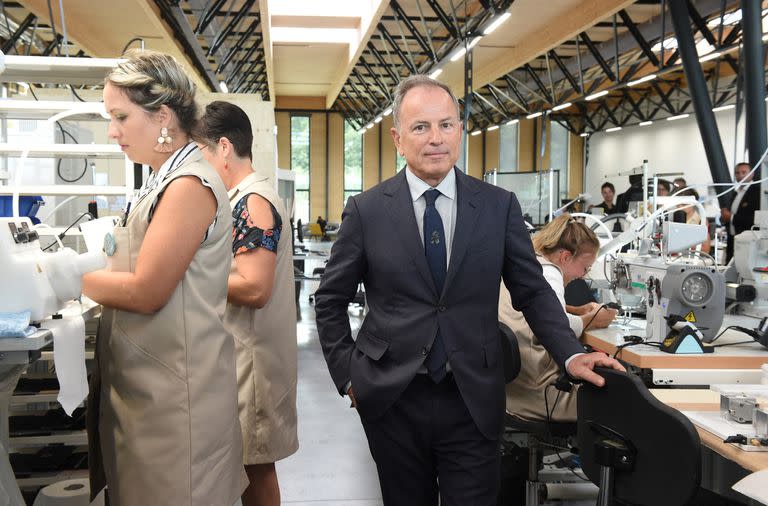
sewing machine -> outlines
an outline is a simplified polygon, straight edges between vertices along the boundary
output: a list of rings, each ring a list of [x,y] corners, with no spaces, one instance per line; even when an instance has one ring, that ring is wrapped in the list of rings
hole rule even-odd
[[[661,234],[642,240],[639,251],[618,254],[611,263],[611,285],[614,295],[623,307],[629,307],[646,315],[646,340],[660,342],[666,339],[676,321],[681,319],[693,324],[700,331],[704,341],[711,341],[719,330],[724,316],[725,300],[724,276],[714,266],[701,265],[701,260],[668,256],[688,249],[703,241],[706,230],[704,226],[670,222],[666,221],[661,225]]]
[[[0,218],[0,313],[4,313],[7,320],[20,320],[25,329],[29,323],[41,323],[41,328],[30,335],[23,332],[17,337],[0,337],[0,496],[8,499],[8,504],[24,504],[8,459],[7,449],[9,444],[8,415],[11,396],[20,376],[25,372],[29,364],[40,356],[40,350],[58,336],[68,333],[61,324],[67,320],[68,314],[58,315],[59,319],[53,321],[45,319],[60,312],[76,298],[80,297],[82,275],[87,272],[102,268],[106,265],[104,254],[98,253],[78,254],[70,248],[61,248],[54,252],[44,252],[41,248],[38,234],[29,218]],[[84,352],[84,325],[82,337],[77,336],[59,351],[68,354],[77,353],[76,345],[81,347],[82,372],[76,368],[59,367],[56,348],[54,352],[62,394],[70,383],[78,381],[77,374],[85,375]],[[67,398],[67,405],[78,404],[81,400],[82,388]],[[77,316],[82,324],[81,310]]]
[[[735,237],[734,242],[734,262],[726,274],[734,284],[729,286],[729,298],[739,302],[740,313],[760,318],[768,316],[768,211],[755,211],[755,226],[760,228],[745,231]],[[746,292],[745,288],[751,288],[747,300],[737,294],[736,289]]]

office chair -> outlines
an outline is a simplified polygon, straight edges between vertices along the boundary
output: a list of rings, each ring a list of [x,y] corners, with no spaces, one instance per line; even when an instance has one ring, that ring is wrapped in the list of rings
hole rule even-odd
[[[597,368],[596,372],[607,380],[603,388],[584,383],[578,391],[577,404],[578,414],[577,441],[580,449],[582,468],[591,481],[600,487],[597,506],[622,505],[683,506],[691,503],[699,487],[701,476],[701,452],[699,436],[692,423],[678,411],[662,403],[652,395],[637,376],[609,369]]]
[[[525,506],[538,506],[546,495],[543,485],[539,480],[539,471],[543,464],[541,446],[546,445],[567,446],[567,440],[576,435],[576,424],[571,422],[554,422],[546,420],[529,420],[518,417],[509,413],[505,413],[505,428],[517,433],[525,434],[527,451],[527,459],[525,487]],[[505,323],[498,322],[502,346],[505,382],[510,384],[518,375],[521,368],[521,360],[518,342],[515,334]],[[512,449],[504,448],[508,453]],[[510,499],[510,503],[518,502]],[[526,462],[521,457],[520,462]]]

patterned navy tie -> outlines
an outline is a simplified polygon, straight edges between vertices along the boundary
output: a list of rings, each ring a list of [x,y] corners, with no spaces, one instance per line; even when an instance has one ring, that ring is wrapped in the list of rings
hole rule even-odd
[[[426,257],[434,283],[439,294],[442,293],[447,271],[447,254],[443,224],[440,216],[435,206],[435,201],[441,194],[437,189],[429,189],[424,194],[426,205],[423,221],[423,229]],[[439,328],[426,361],[426,365],[431,379],[438,384],[447,374],[446,368],[447,358],[445,347]]]

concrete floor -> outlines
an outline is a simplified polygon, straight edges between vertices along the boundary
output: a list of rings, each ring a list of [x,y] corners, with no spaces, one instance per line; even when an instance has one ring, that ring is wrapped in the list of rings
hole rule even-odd
[[[375,468],[359,418],[355,410],[349,408],[349,398],[339,396],[330,378],[318,340],[314,310],[307,298],[318,287],[318,281],[304,280],[300,297],[300,319],[298,323],[298,430],[300,447],[297,453],[276,464],[281,488],[282,504],[288,506],[383,506]],[[350,317],[354,334],[362,321],[362,316],[358,310],[350,309]],[[328,251],[330,243],[305,242],[310,249]],[[311,273],[314,267],[320,266],[323,262],[307,261],[305,272]],[[552,504],[579,506],[591,503],[561,502]]]

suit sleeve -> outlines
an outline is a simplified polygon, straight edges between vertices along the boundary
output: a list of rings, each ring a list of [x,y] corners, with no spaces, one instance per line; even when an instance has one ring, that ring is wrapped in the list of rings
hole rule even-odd
[[[315,293],[315,301],[316,319],[320,343],[332,378],[341,395],[347,394],[343,389],[350,381],[349,365],[355,345],[352,335],[348,314],[348,305],[353,299],[366,268],[363,246],[363,232],[359,212],[354,197],[350,197],[342,216],[342,222],[318,289]]]
[[[561,368],[565,371],[565,361],[574,354],[583,353],[584,349],[575,337],[561,304],[548,282],[544,278],[541,266],[536,258],[528,232],[523,223],[520,206],[515,195],[511,194],[507,218],[507,225],[505,239],[505,255],[503,269],[503,280],[509,291],[514,308],[522,313],[533,332]]]

